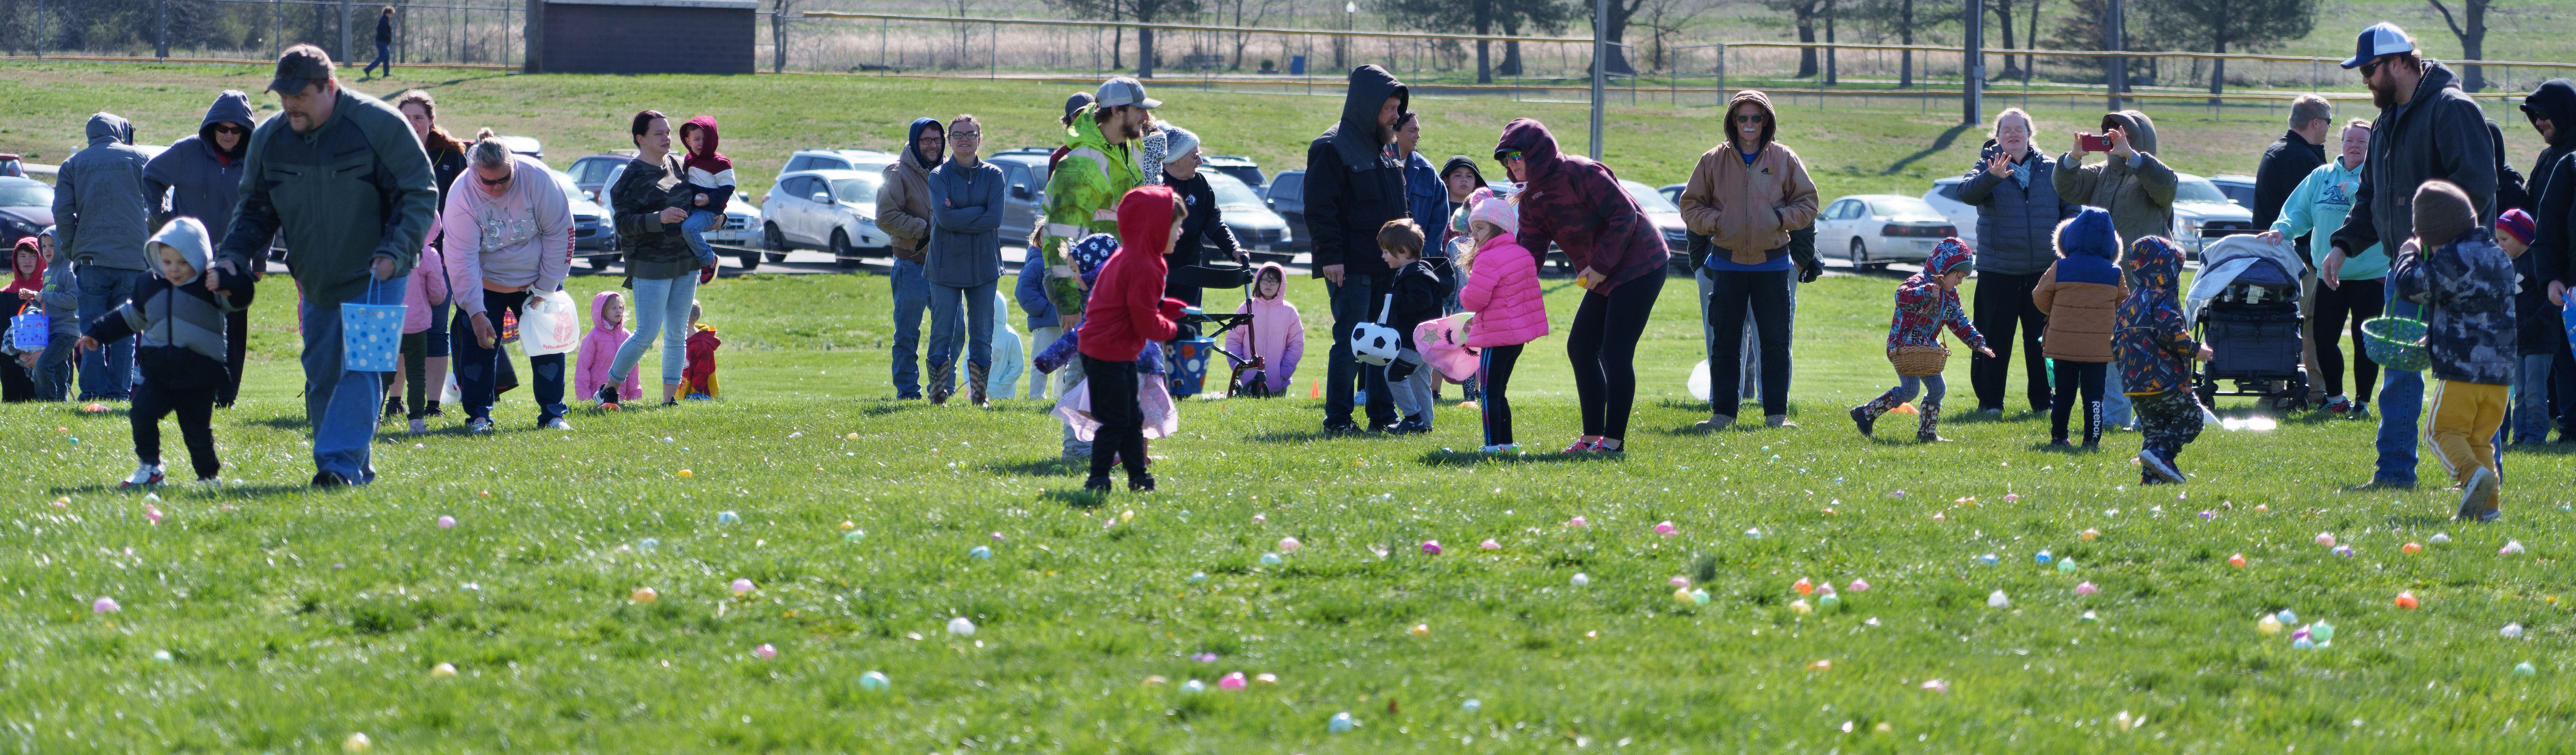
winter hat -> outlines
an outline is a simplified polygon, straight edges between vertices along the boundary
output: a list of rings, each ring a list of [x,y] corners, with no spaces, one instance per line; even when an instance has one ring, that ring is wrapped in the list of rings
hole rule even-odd
[[[2532,217],[2519,208],[2506,210],[2497,222],[2497,230],[2512,236],[2525,245],[2533,243],[2536,238],[2536,224]]]
[[[2117,260],[2120,242],[2108,212],[2100,208],[2086,207],[2059,225],[2055,235],[2056,250],[2061,258],[2072,258],[2080,254],[2105,260]]]
[[[1162,162],[1167,165],[1187,155],[1201,145],[1200,139],[1193,132],[1175,125],[1163,124],[1158,126],[1165,136],[1166,144]]]
[[[1094,233],[1074,243],[1067,254],[1081,279],[1086,286],[1095,282],[1100,268],[1121,245],[1114,235]]]
[[[2454,183],[2437,179],[2424,183],[2414,194],[2413,215],[2416,237],[2427,252],[2433,248],[2450,243],[2477,224],[2476,210],[2467,194]]]
[[[1517,208],[1510,202],[1495,196],[1489,188],[1479,187],[1468,198],[1469,207],[1467,218],[1471,230],[1475,222],[1483,222],[1492,224],[1508,233],[1517,235],[1518,229]]]
[[[1973,255],[1964,241],[1956,237],[1948,237],[1939,242],[1923,263],[1924,275],[1929,276],[1945,275],[1957,271],[1973,271]]]

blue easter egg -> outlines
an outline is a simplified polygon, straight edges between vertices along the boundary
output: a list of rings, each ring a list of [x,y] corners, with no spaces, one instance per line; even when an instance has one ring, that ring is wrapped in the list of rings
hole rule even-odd
[[[970,550],[969,555],[980,560],[989,560],[992,556],[992,552],[990,548],[985,546],[978,546]]]

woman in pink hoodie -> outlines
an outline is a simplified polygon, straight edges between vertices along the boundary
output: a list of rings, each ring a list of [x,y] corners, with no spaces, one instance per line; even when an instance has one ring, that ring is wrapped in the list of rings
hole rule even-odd
[[[1519,449],[1513,438],[1510,411],[1505,394],[1511,371],[1525,344],[1547,335],[1550,330],[1535,257],[1515,240],[1518,218],[1515,205],[1493,197],[1489,190],[1480,189],[1469,199],[1468,226],[1476,250],[1465,262],[1470,272],[1458,298],[1461,308],[1475,313],[1468,327],[1467,347],[1480,349],[1480,373],[1483,383],[1483,412],[1486,453],[1516,453]]]
[[[612,382],[611,367],[619,351],[632,334],[625,327],[625,300],[617,291],[602,291],[594,296],[591,306],[593,325],[580,344],[577,357],[575,396],[596,397],[600,387]],[[616,394],[622,400],[631,400],[642,397],[639,372],[629,372]]]
[[[1252,323],[1228,332],[1226,350],[1230,353],[1260,360],[1267,394],[1278,395],[1290,386],[1304,350],[1304,324],[1297,308],[1284,300],[1284,268],[1274,263],[1265,263],[1256,273],[1254,296],[1238,307],[1236,314],[1252,314]]]

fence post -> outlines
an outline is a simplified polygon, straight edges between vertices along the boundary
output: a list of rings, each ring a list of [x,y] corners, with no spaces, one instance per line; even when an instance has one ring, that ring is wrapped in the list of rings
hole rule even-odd
[[[1595,7],[1595,22],[1593,30],[1593,61],[1591,79],[1591,102],[1589,126],[1590,132],[1589,157],[1596,161],[1601,159],[1603,152],[1604,109],[1607,41],[1603,34],[1607,24],[1609,0],[1592,0]]]
[[[1726,92],[1726,48],[1724,43],[1717,43],[1715,47],[1717,59],[1715,70],[1716,82],[1716,101],[1722,105],[1727,101]]]
[[[1982,122],[1983,70],[1983,5],[1982,0],[1963,4],[1966,14],[1965,23],[1963,70],[1963,124],[1973,125]]]
[[[2108,11],[2105,17],[2106,49],[2115,53],[2125,51],[2124,17],[2123,0],[2108,0]],[[2108,110],[2114,112],[2122,110],[2122,94],[2127,83],[2126,58],[2114,54],[2107,61],[2106,69],[2109,81]]]
[[[167,59],[169,55],[168,22],[168,0],[159,0],[157,13],[156,58]]]

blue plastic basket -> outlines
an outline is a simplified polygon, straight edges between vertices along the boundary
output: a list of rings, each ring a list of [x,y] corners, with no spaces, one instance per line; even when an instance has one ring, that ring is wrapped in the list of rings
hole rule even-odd
[[[393,372],[401,368],[400,345],[406,306],[402,304],[387,305],[344,303],[340,308],[343,342],[343,360],[345,370],[364,372]]]
[[[1201,338],[1172,340],[1172,359],[1169,368],[1169,393],[1175,396],[1195,395],[1203,391],[1210,360],[1215,352],[1216,343],[1213,339]]]
[[[29,352],[41,351],[50,345],[50,319],[41,311],[31,306],[27,311],[11,318],[12,328],[12,346],[17,350]]]

